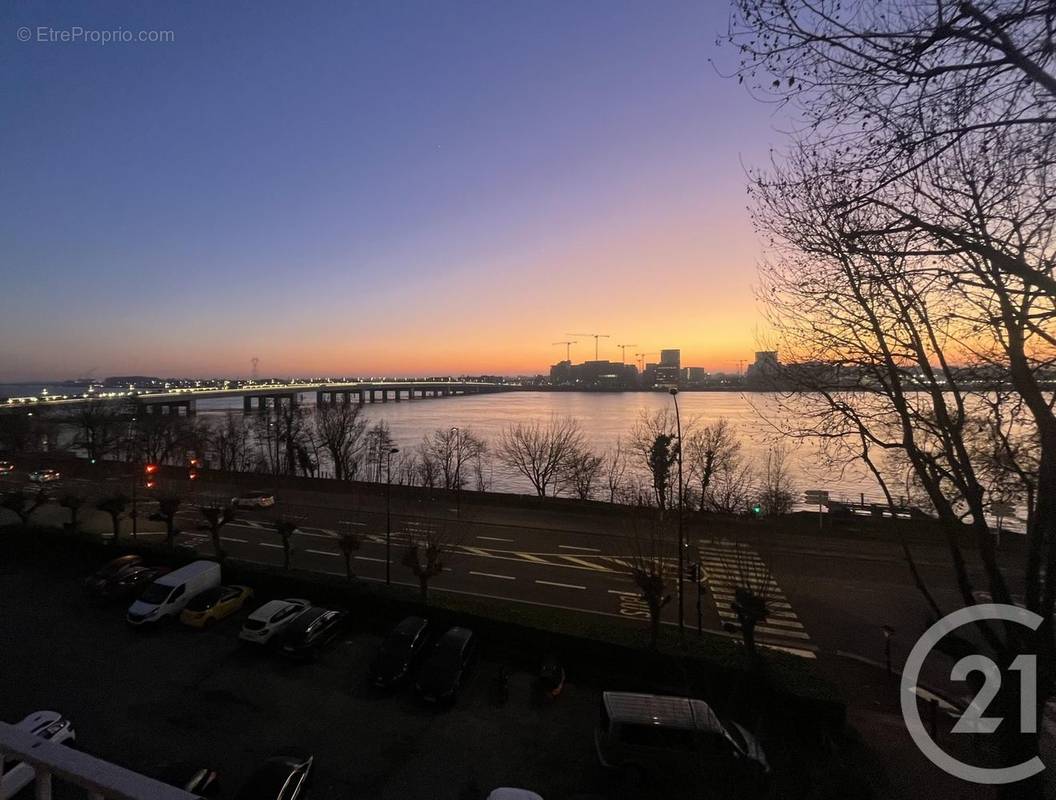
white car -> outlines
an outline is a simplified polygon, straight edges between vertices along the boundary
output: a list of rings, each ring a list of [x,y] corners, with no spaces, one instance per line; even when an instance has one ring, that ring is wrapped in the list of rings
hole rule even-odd
[[[32,713],[13,727],[28,732],[39,737],[59,744],[74,741],[76,737],[72,723],[58,712],[45,710]],[[3,764],[0,770],[0,797],[9,798],[34,781],[34,771],[32,766],[17,760],[5,760],[1,757]]]
[[[251,492],[232,498],[231,503],[232,507],[237,508],[268,508],[274,506],[276,502],[274,495],[269,492],[259,491],[257,492]]]
[[[61,473],[57,470],[48,468],[35,471],[28,476],[30,481],[37,483],[46,483],[56,481],[61,479]]]
[[[245,622],[239,634],[239,638],[245,641],[260,644],[267,644],[277,634],[283,630],[302,613],[311,606],[310,601],[298,598],[290,598],[283,600],[273,600],[266,603],[252,613]]]

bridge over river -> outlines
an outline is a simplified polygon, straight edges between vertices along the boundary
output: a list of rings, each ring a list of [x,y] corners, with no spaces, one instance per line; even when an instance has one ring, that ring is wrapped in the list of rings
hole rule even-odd
[[[303,394],[315,393],[317,404],[395,402],[466,395],[515,391],[526,388],[515,384],[456,380],[385,379],[368,381],[336,382],[249,383],[228,387],[193,387],[148,391],[131,389],[127,391],[99,391],[72,396],[60,395],[47,395],[9,398],[0,405],[0,410],[40,407],[72,408],[90,402],[136,402],[149,413],[192,415],[196,414],[196,400],[242,397],[244,412],[264,411],[286,405],[298,405]]]

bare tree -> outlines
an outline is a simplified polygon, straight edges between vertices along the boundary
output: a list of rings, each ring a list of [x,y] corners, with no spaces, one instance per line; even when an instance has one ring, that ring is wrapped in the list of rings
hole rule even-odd
[[[314,420],[315,431],[322,447],[328,455],[334,470],[334,478],[338,480],[351,480],[355,478],[363,447],[363,438],[367,423],[361,417],[362,406],[358,403],[346,402],[319,405],[316,409]]]
[[[47,501],[50,496],[42,489],[35,492],[29,492],[21,490],[5,492],[0,499],[0,506],[16,514],[23,526],[27,525],[31,514]]]
[[[207,440],[209,450],[214,457],[218,469],[222,471],[244,472],[249,470],[252,464],[250,427],[244,415],[232,413],[225,415],[220,425],[207,429]]]
[[[604,467],[602,458],[585,449],[579,449],[568,457],[559,477],[558,484],[561,489],[581,500],[588,500],[592,498],[597,487],[604,475]]]
[[[445,563],[448,557],[461,542],[460,533],[451,522],[441,519],[419,520],[408,535],[407,546],[401,562],[413,573],[419,584],[421,602],[423,606],[427,603],[428,589],[430,581],[443,572]]]
[[[175,544],[175,537],[177,532],[175,524],[176,518],[182,504],[182,498],[175,494],[170,493],[158,496],[158,509],[156,513],[158,518],[165,524],[166,530],[166,543],[170,550],[174,548]]]
[[[673,467],[677,463],[678,451],[676,418],[667,409],[650,412],[644,410],[640,413],[632,429],[631,436],[632,448],[639,466],[651,481],[654,500],[659,508],[664,509],[670,504],[672,487],[671,475]],[[694,421],[688,421],[682,426],[684,439],[688,439],[694,432]]]
[[[730,604],[730,610],[736,615],[737,623],[724,626],[741,633],[746,652],[754,660],[757,656],[755,632],[758,625],[766,621],[771,611],[770,603],[777,584],[772,577],[769,565],[754,556],[754,550],[738,542],[727,542],[724,551],[729,555],[721,557],[725,574],[734,576],[734,599]]]
[[[67,509],[70,513],[70,520],[68,524],[68,529],[71,533],[75,534],[79,533],[79,513],[86,501],[84,496],[73,492],[69,492],[62,495],[58,501],[60,506]]]
[[[423,439],[421,450],[424,458],[428,458],[438,467],[444,489],[455,489],[465,485],[469,476],[469,464],[487,452],[487,443],[468,428],[439,428]]]
[[[110,517],[112,526],[113,543],[118,543],[120,535],[120,524],[122,517],[128,509],[130,502],[130,498],[125,494],[118,492],[119,493],[110,494],[98,499],[95,504],[96,509],[105,513]]]
[[[83,451],[92,464],[116,451],[127,426],[124,409],[120,404],[112,400],[90,397],[76,405],[71,413],[72,422],[76,429],[74,445]]]
[[[221,544],[220,534],[223,527],[236,519],[234,510],[227,504],[217,501],[201,507],[199,509],[209,531],[215,555],[218,560],[222,560],[226,557],[226,553]]]
[[[352,568],[352,559],[361,547],[362,543],[361,535],[350,529],[345,531],[340,531],[337,535],[337,541],[339,549],[343,557],[346,570],[346,578],[350,580],[354,575]]]
[[[489,453],[482,452],[476,454],[472,462],[472,471],[474,482],[474,488],[479,492],[486,492],[491,489],[493,482],[492,462]]]
[[[671,522],[660,513],[641,511],[631,516],[631,549],[629,560],[631,577],[648,608],[650,624],[650,649],[655,649],[657,645],[663,609],[672,601],[672,587],[677,578],[677,568],[671,568],[671,561],[677,539],[671,527]]]
[[[298,526],[295,520],[286,517],[282,517],[276,521],[275,530],[280,538],[283,552],[284,562],[284,568],[288,571],[291,567],[291,557],[294,549],[293,544],[293,536],[298,532]]]
[[[696,428],[686,438],[684,456],[689,473],[689,480],[696,482],[699,494],[699,506],[702,511],[707,508],[709,492],[713,480],[718,472],[725,470],[739,457],[740,443],[737,439],[735,431],[726,418],[720,418],[713,422]]]
[[[765,469],[762,474],[762,483],[759,500],[763,515],[772,516],[791,513],[795,502],[795,489],[792,479],[787,450],[783,443],[779,443],[769,449]]]
[[[618,437],[614,446],[606,455],[604,464],[602,468],[604,473],[608,495],[608,502],[615,503],[621,496],[625,487],[625,477],[627,469],[627,459],[621,438]]]
[[[506,427],[500,435],[498,457],[503,464],[526,477],[540,497],[547,495],[548,490],[554,486],[569,458],[583,447],[583,436],[577,421],[571,418],[559,418],[553,417],[545,426],[536,421],[516,424]]]
[[[754,474],[750,464],[742,463],[740,459],[732,459],[719,466],[709,482],[704,501],[705,509],[714,513],[731,514],[741,514],[748,510],[754,490],[753,486]]]
[[[388,454],[395,445],[389,426],[384,420],[380,420],[367,430],[365,437],[365,455],[368,473],[367,480],[374,482],[384,482]]]

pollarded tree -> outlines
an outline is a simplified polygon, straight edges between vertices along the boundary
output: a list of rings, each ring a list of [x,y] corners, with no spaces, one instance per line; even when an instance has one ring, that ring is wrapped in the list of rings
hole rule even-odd
[[[32,513],[47,501],[50,496],[42,489],[36,492],[16,491],[5,492],[0,499],[0,506],[16,514],[23,526],[27,524]]]
[[[298,527],[297,522],[290,518],[282,517],[276,523],[276,533],[280,536],[284,559],[284,569],[289,570],[291,567],[291,557],[294,549],[292,537],[298,532]]]
[[[75,534],[79,533],[79,513],[86,500],[83,495],[70,492],[61,496],[58,501],[60,506],[67,509],[70,513],[70,520],[68,524],[68,529],[71,533]]]
[[[350,530],[342,531],[337,534],[337,541],[339,549],[343,557],[346,570],[346,578],[351,580],[354,575],[352,568],[352,560],[356,553],[360,550],[362,543],[362,539],[360,535],[354,531]]]
[[[158,518],[166,525],[166,543],[170,550],[175,546],[176,527],[175,523],[177,514],[182,504],[182,500],[178,495],[172,494],[166,494],[158,497],[158,508],[157,512]]]
[[[219,560],[223,560],[227,555],[221,544],[220,534],[223,527],[236,519],[235,511],[228,505],[221,502],[214,502],[200,507],[199,510],[206,524],[209,531],[215,556]]]
[[[401,562],[413,573],[419,584],[421,602],[423,606],[427,603],[429,583],[433,578],[442,574],[447,559],[461,541],[461,534],[451,521],[437,519],[431,519],[418,522],[408,535],[407,546]]]
[[[96,509],[105,513],[110,517],[112,528],[112,542],[116,544],[119,540],[121,519],[128,509],[131,499],[126,495],[120,492],[107,495],[97,500],[95,504]]]
[[[545,426],[537,421],[517,423],[504,429],[500,436],[498,451],[499,460],[509,468],[521,474],[529,481],[540,497],[545,496],[552,489],[570,458],[582,450],[584,438],[577,421],[569,417],[563,418],[552,417]]]
[[[673,552],[676,548],[677,535],[671,528],[671,523],[660,513],[649,510],[641,510],[631,516],[631,549],[628,560],[631,577],[648,609],[650,625],[650,650],[657,647],[663,609],[672,601],[672,588],[677,579],[677,570],[671,567]]]

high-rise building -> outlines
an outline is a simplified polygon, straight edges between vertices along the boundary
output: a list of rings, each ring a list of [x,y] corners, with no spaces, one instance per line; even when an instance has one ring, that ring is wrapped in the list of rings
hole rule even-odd
[[[661,357],[660,366],[665,367],[673,367],[676,369],[680,369],[680,349],[666,349],[661,351]]]

